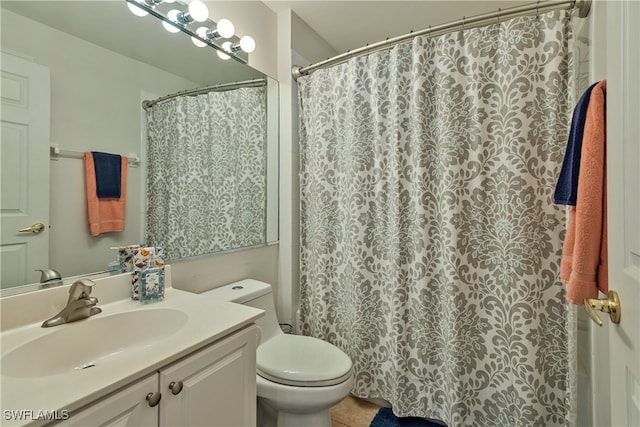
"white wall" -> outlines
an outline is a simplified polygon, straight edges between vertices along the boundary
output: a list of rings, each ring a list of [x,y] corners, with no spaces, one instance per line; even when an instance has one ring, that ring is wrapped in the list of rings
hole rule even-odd
[[[307,59],[308,64],[294,64],[302,66],[321,61],[339,54],[306,23],[297,15],[293,13],[291,19],[292,28],[291,29],[292,36],[291,45],[292,50],[296,52],[303,57]]]
[[[229,19],[234,23],[237,36],[251,35],[256,42],[256,50],[249,55],[249,65],[261,72],[273,78],[277,78],[277,15],[261,1],[205,1],[210,11],[210,18],[216,22],[223,18]]]

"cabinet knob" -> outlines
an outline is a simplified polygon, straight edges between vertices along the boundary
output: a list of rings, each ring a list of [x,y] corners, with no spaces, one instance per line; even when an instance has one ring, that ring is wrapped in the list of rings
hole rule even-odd
[[[154,407],[158,405],[161,399],[161,393],[159,392],[151,392],[146,395],[146,401],[147,399],[149,407]]]
[[[182,391],[183,387],[183,383],[182,381],[178,381],[176,382],[174,381],[169,384],[169,388],[174,396],[175,395],[179,394]]]

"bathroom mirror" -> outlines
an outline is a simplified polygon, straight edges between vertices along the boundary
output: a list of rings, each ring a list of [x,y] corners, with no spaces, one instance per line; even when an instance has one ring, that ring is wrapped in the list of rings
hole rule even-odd
[[[277,241],[277,82],[247,65],[233,60],[222,61],[211,47],[197,48],[186,34],[166,32],[157,18],[151,16],[137,17],[128,10],[126,2],[122,1],[1,1],[1,44],[3,52],[48,68],[50,95],[50,140],[38,142],[48,152],[52,143],[61,151],[75,153],[70,156],[58,155],[52,150],[49,176],[38,176],[38,186],[49,188],[49,218],[44,232],[49,238],[48,261],[42,262],[39,268],[53,267],[66,277],[104,271],[116,255],[112,247],[144,243],[146,168],[145,142],[146,137],[145,112],[141,106],[143,101],[194,88],[257,79],[267,79],[266,109],[267,113],[266,171],[265,244]],[[96,238],[88,234],[82,153],[87,151],[101,151],[139,158],[141,163],[130,165],[127,170],[127,200],[125,232],[108,233]],[[35,289],[41,272],[29,271],[22,282],[2,281],[3,295]],[[237,246],[220,250],[238,250]],[[3,270],[14,266],[2,265]]]

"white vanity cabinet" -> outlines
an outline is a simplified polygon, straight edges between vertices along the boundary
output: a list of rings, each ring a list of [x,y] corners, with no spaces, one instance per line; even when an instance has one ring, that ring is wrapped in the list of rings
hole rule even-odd
[[[79,412],[71,413],[70,418],[57,425],[68,426],[192,426],[236,426],[241,427],[256,426],[256,325],[251,325],[160,369],[155,373],[135,382],[121,391],[102,399]],[[160,393],[160,400],[153,406],[157,397]]]

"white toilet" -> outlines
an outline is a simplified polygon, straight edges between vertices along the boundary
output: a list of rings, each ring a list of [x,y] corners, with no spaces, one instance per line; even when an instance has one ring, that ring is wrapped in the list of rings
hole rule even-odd
[[[353,381],[351,370],[352,362],[346,354],[333,345],[319,339],[304,336],[284,334],[278,324],[271,285],[256,280],[248,279],[202,293],[204,297],[239,303],[264,310],[266,315],[256,321],[261,333],[256,359],[257,369],[258,427],[331,427],[329,409],[348,395],[352,387]]]

